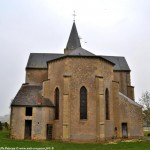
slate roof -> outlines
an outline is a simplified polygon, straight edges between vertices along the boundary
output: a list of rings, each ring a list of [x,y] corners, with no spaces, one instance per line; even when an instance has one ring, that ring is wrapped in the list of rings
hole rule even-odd
[[[71,31],[67,44],[66,49],[74,50],[75,49],[79,47],[81,47],[81,45],[77,30],[75,23],[74,21]]]
[[[86,50],[81,47],[77,48],[70,53],[69,55],[76,55],[89,56],[96,56],[94,54]]]
[[[65,56],[64,54],[60,54],[44,53],[31,53],[29,57],[29,59],[26,67],[27,69],[34,68],[47,69],[47,62],[52,60],[60,58]],[[115,64],[114,69],[116,71],[130,71],[130,69],[126,60],[124,57],[116,56],[104,56],[100,55],[100,57],[104,58],[104,59],[109,61]],[[74,55],[75,56],[79,55],[84,56],[97,56],[93,54],[82,48],[78,48],[71,53],[69,54],[72,56]],[[83,49],[82,50],[82,51],[79,50]]]
[[[64,55],[65,54],[61,54],[47,53],[31,53],[29,57],[28,62],[26,67],[27,69],[32,68],[36,68],[47,69],[47,61],[49,61],[60,57]]]
[[[115,64],[114,69],[116,71],[130,71],[130,69],[126,60],[124,57],[116,56],[100,56],[103,57],[105,59],[106,59],[114,63]]]
[[[22,86],[13,100],[11,104],[11,106],[40,106],[45,107],[43,106],[50,107],[54,107],[54,106],[50,100],[46,98],[43,98],[40,94],[41,89],[42,91],[42,86],[30,85],[22,85]],[[40,104],[39,102],[40,100]]]

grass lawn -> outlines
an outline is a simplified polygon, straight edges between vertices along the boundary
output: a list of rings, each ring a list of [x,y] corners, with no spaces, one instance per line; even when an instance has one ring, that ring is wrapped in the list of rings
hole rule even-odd
[[[144,131],[144,136],[148,136],[148,133],[150,136],[150,131]]]
[[[9,133],[6,131],[0,131],[0,150],[6,150],[6,146],[8,150],[8,148],[15,148],[14,150],[20,150],[20,148],[26,148],[25,150],[27,150],[27,148],[32,148],[32,149],[29,150],[33,150],[33,148],[43,148],[47,148],[47,150],[150,150],[150,141],[134,141],[130,142],[126,141],[127,142],[121,142],[109,144],[83,144],[67,143],[55,141],[37,141],[19,140],[15,140],[9,139]],[[18,149],[17,148],[18,146]]]

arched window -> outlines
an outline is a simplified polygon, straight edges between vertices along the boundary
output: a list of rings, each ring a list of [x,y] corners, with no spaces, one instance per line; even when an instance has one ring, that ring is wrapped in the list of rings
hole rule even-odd
[[[59,118],[59,89],[57,87],[55,90],[55,119],[58,120]]]
[[[106,108],[105,106],[106,112],[106,120],[109,120],[110,118],[109,105],[109,94],[108,87],[105,92],[105,104]]]
[[[80,119],[87,119],[87,91],[85,87],[83,87],[85,86],[81,87],[80,92]]]

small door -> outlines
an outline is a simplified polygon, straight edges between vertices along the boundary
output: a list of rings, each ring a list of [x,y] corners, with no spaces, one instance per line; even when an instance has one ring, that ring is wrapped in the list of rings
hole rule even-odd
[[[47,140],[52,140],[52,130],[53,126],[51,124],[47,124]]]
[[[122,136],[123,138],[127,138],[128,136],[128,134],[127,123],[122,123]]]
[[[24,133],[25,137],[23,138],[27,139],[31,139],[32,127],[32,120],[25,120],[25,135]]]

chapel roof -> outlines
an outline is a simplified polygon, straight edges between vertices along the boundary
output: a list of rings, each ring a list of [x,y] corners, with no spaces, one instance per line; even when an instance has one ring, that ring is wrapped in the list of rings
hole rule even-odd
[[[117,56],[103,56],[101,54],[101,57],[103,57],[103,58],[108,60],[114,63],[115,64],[114,69],[116,71],[130,71],[130,69],[126,60],[125,57]]]
[[[42,88],[42,86],[35,85],[31,85],[26,84],[22,85],[22,86],[13,100],[11,104],[11,106],[36,106],[41,107],[39,106],[45,107],[43,106],[48,107],[54,107],[54,106],[50,100],[41,96],[41,93],[40,95]]]
[[[58,58],[64,56],[64,54],[60,54],[48,53],[30,53],[30,54],[26,68],[29,68],[27,69],[32,68],[36,68],[47,69],[47,61],[53,60]]]
[[[32,68],[39,69],[37,68],[42,69],[47,69],[47,62],[53,60],[66,56],[67,55],[62,54],[42,53],[31,53],[29,57],[29,58],[26,68],[29,69],[34,69]],[[127,62],[125,58],[120,56],[107,56],[99,55],[99,57],[104,58],[106,60],[115,64],[114,67],[114,71],[130,71],[130,69]],[[84,52],[79,55],[80,56],[88,56],[86,55],[87,53],[91,55],[91,57],[97,55],[93,55],[89,53],[91,52],[86,52],[86,51]],[[78,55],[76,54],[78,54],[78,50],[76,51],[74,51],[72,55],[71,53],[70,56],[78,56]]]

